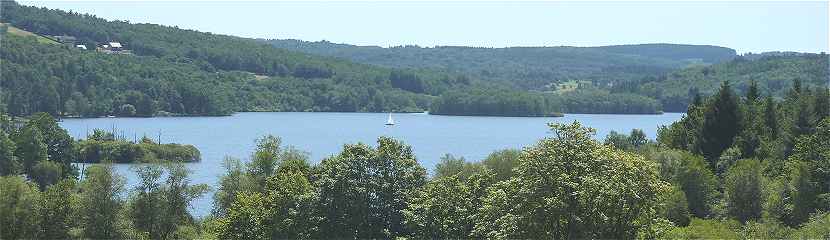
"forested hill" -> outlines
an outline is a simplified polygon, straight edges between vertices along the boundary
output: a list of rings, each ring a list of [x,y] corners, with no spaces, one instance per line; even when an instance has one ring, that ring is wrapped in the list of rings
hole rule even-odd
[[[732,59],[736,56],[736,51],[730,48],[707,45],[666,44],[661,43],[659,44],[643,44],[621,45],[594,47],[593,48],[612,53],[635,55],[653,58],[657,58],[668,59],[678,61],[700,61],[706,63],[717,63]]]
[[[430,110],[437,101],[440,105],[437,113],[459,115],[528,116],[551,115],[555,112],[578,113],[656,113],[660,111],[659,103],[649,98],[626,97],[624,104],[610,101],[594,102],[596,96],[613,99],[624,95],[612,95],[605,91],[593,91],[589,81],[585,90],[570,88],[560,98],[550,91],[527,94],[496,81],[483,81],[474,74],[438,71],[426,68],[394,69],[327,56],[322,56],[276,48],[259,40],[220,35],[153,24],[135,24],[123,21],[110,21],[90,15],[21,5],[10,1],[2,1],[0,35],[2,39],[0,75],[0,108],[17,117],[44,111],[54,116],[89,116],[224,115],[239,111],[330,111],[353,112],[421,111]],[[503,89],[499,96],[512,96],[507,100],[478,95],[488,92],[476,89]],[[125,51],[96,50],[110,42],[120,42]],[[579,75],[582,71],[554,66],[548,70]],[[615,64],[625,64],[637,59],[654,62],[640,57],[614,58]],[[603,55],[592,55],[590,61],[610,65]],[[649,63],[636,68],[638,77],[656,64]],[[466,100],[460,105],[447,100],[459,95]],[[527,76],[545,76],[546,72],[533,70]],[[600,68],[592,64],[579,67],[595,71]],[[575,48],[563,48],[558,51],[583,51]],[[568,81],[573,88],[583,81]],[[634,76],[614,73],[616,77],[625,78]],[[69,43],[57,44],[67,38],[73,39]],[[538,50],[533,48],[516,48],[532,52]],[[524,71],[521,66],[513,66],[516,71]],[[667,63],[657,73],[672,65]],[[84,46],[89,50],[83,50],[76,45]],[[538,55],[540,61],[548,58]]]
[[[447,89],[470,84],[470,79],[457,76],[417,70],[402,71],[274,48],[257,40],[200,32],[153,24],[134,24],[122,21],[109,21],[90,15],[21,5],[10,1],[2,1],[2,48],[0,54],[2,61],[2,104],[14,115],[26,115],[38,112],[47,112],[55,116],[62,115],[96,116],[107,115],[134,116],[152,116],[162,114],[187,115],[220,115],[241,111],[425,111],[434,97]],[[122,43],[129,54],[110,54],[94,50],[110,41]],[[69,36],[77,39],[74,43],[64,45],[41,41],[56,36]],[[88,50],[80,50],[74,45],[84,45]],[[21,29],[32,33],[22,34]]]
[[[2,1],[2,21],[28,31],[47,36],[71,36],[77,38],[80,43],[92,47],[112,41],[121,42],[135,54],[160,57],[186,57],[208,68],[223,70],[241,70],[269,76],[291,76],[307,78],[329,78],[335,73],[348,73],[350,68],[363,68],[349,62],[320,57],[313,57],[306,54],[273,48],[250,39],[200,32],[153,24],[135,24],[125,21],[110,21],[90,15],[51,9],[25,6],[9,1]]]
[[[795,81],[808,88],[827,87],[830,77],[828,59],[828,54],[794,53],[766,53],[764,54],[751,54],[739,57],[729,61],[708,66],[694,66],[656,77],[615,86],[615,92],[629,92],[653,97],[662,101],[664,111],[684,111],[695,94],[711,95],[723,81],[730,81],[738,93],[744,93],[749,87],[752,80],[756,81],[762,94],[777,97],[784,97]]]
[[[463,73],[475,78],[506,82],[525,89],[544,90],[556,84],[573,80],[582,81],[590,81],[597,85],[604,85],[640,79],[647,76],[661,74],[693,64],[710,64],[732,59],[736,54],[735,50],[723,47],[668,44],[652,44],[592,47],[529,47],[487,48],[442,46],[429,48],[414,46],[405,46],[385,48],[374,46],[359,46],[344,44],[337,44],[325,41],[311,42],[296,40],[266,40],[278,48],[294,50],[325,56],[333,56],[358,62],[398,68],[429,68],[455,73]]]

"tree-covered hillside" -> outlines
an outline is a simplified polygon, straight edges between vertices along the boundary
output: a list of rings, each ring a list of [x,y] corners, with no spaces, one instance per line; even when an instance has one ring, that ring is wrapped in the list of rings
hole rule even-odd
[[[424,68],[392,69],[323,56],[317,56],[275,48],[257,40],[207,33],[152,24],[135,24],[119,21],[109,21],[89,15],[20,5],[14,2],[4,1],[1,27],[2,45],[0,57],[3,61],[1,80],[0,104],[12,115],[24,116],[37,112],[47,112],[55,116],[100,116],[223,115],[238,111],[371,111],[426,111],[434,102],[445,103],[442,96],[474,89],[501,89],[500,96],[556,97],[554,93],[526,93],[496,81],[484,81],[472,74],[439,71]],[[533,116],[550,115],[560,110],[570,113],[591,112],[614,113],[653,113],[661,110],[649,100],[628,102],[624,106],[586,101],[588,91],[576,91],[567,94],[580,101],[549,101],[542,108],[537,101],[499,100],[497,105],[467,101],[461,104],[483,105],[475,108],[439,106],[437,113],[459,115]],[[64,45],[41,41],[55,36],[72,36],[89,50],[82,50],[70,44]],[[109,54],[105,51],[92,50],[112,41],[121,42],[130,54]],[[10,31],[11,27],[29,32],[25,35]],[[596,104],[603,105],[600,110],[595,109]]]
[[[35,39],[0,33],[3,38],[0,57],[3,61],[0,87],[2,87],[2,102],[13,115],[28,115],[35,112],[47,112],[53,115],[90,116],[114,115],[119,116],[190,115],[223,115],[238,111],[420,111],[427,109],[432,97],[392,87],[389,79],[390,71],[373,73],[376,78],[360,78],[350,79],[346,77],[307,79],[288,76],[282,77],[258,78],[248,72],[232,71],[205,71],[188,58],[163,58],[118,54],[106,54],[54,45],[37,43]]]
[[[448,91],[435,100],[430,107],[430,114],[449,115],[511,116],[559,116],[563,113],[612,114],[657,114],[662,113],[660,103],[655,99],[635,94],[625,93],[613,93],[600,89],[587,89],[561,93],[525,91],[513,91],[502,89],[491,89],[474,88],[455,91]]]
[[[776,97],[784,97],[795,81],[799,82],[805,87],[812,88],[828,86],[829,73],[828,54],[812,54],[802,53],[800,54],[752,54],[719,64],[690,67],[667,74],[645,79],[627,84],[621,84],[615,87],[615,91],[631,92],[653,97],[661,100],[665,111],[684,111],[696,94],[709,95],[715,92],[722,81],[730,81],[738,93],[744,93],[749,87],[752,80],[756,81],[761,92]]]
[[[710,94],[722,80],[732,80],[739,93],[746,89],[748,79],[758,80],[762,90],[779,97],[792,79],[799,78],[807,87],[823,85],[827,75],[827,55],[804,54],[749,55],[732,60],[736,51],[723,47],[667,44],[626,45],[584,48],[572,47],[526,47],[504,48],[442,47],[426,48],[412,46],[385,48],[290,40],[259,40],[207,33],[153,24],[134,24],[122,21],[110,21],[90,15],[21,5],[3,0],[0,31],[2,37],[0,87],[0,105],[13,115],[28,115],[35,112],[47,112],[55,116],[90,116],[223,115],[238,111],[418,111],[431,110],[435,113],[455,115],[540,116],[557,113],[657,113],[661,111],[684,111],[694,93]],[[107,54],[93,49],[111,41],[121,42],[131,54]],[[85,51],[49,40],[57,36],[70,36],[89,49]]]
[[[705,63],[719,63],[734,58],[736,54],[735,50],[723,47],[716,46],[700,45],[666,44],[633,44],[631,45],[620,45],[596,47],[596,49],[608,52],[623,54],[636,55],[654,58],[658,58],[669,59],[679,61],[701,61]]]
[[[269,76],[293,76],[303,78],[329,78],[336,74],[348,74],[357,70],[364,73],[366,67],[359,67],[349,62],[310,56],[305,54],[273,48],[250,39],[201,32],[154,24],[135,24],[125,21],[110,21],[90,15],[51,9],[25,6],[9,1],[3,1],[2,21],[34,33],[51,36],[72,36],[77,38],[79,42],[90,48],[112,41],[119,42],[136,54],[160,57],[185,57],[193,60],[209,70],[241,70]]]
[[[237,111],[421,111],[427,110],[432,98],[446,90],[472,84],[469,78],[420,70],[394,70],[336,59],[277,49],[255,40],[200,32],[152,24],[134,24],[118,21],[108,21],[94,16],[56,10],[23,6],[11,1],[3,1],[1,21],[8,24],[0,26],[2,70],[2,102],[12,115],[28,115],[35,112],[47,112],[53,115],[93,116],[112,115],[126,116],[181,115],[222,115]],[[43,43],[37,38],[8,31],[9,25],[43,36],[71,36],[91,50],[81,50],[73,46]],[[110,41],[120,41],[132,54],[108,54],[92,50]]]
[[[653,44],[595,47],[520,47],[498,48],[454,47],[448,46],[430,47],[405,46],[386,48],[374,46],[357,46],[345,44],[336,44],[325,41],[317,42],[309,42],[297,40],[266,40],[278,48],[294,50],[325,56],[333,56],[358,62],[398,68],[428,68],[454,73],[463,73],[479,79],[505,82],[524,89],[548,89],[554,84],[574,80],[592,81],[596,86],[642,79],[647,76],[665,73],[696,63],[710,64],[728,60],[735,56],[735,50],[723,47],[667,44]]]

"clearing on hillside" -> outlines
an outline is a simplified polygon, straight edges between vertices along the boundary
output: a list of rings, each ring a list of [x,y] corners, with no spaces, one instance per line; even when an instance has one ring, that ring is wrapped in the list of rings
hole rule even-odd
[[[8,33],[16,35],[25,37],[29,36],[33,36],[37,38],[38,42],[42,43],[53,44],[61,44],[53,40],[37,34],[20,29],[10,25],[11,24],[4,23],[0,23],[0,26],[5,26],[7,27],[7,31]]]

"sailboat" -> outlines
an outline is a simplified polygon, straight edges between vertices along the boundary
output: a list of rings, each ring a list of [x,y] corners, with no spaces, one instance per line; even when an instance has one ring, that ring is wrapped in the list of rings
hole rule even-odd
[[[392,113],[390,112],[386,123],[384,124],[388,126],[395,125],[395,123],[392,117]]]

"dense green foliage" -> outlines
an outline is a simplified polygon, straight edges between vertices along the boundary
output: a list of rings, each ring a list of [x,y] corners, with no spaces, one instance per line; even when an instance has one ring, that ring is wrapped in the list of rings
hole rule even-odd
[[[64,178],[71,178],[78,175],[77,167],[71,163],[119,163],[172,161],[177,162],[186,162],[199,161],[201,157],[198,149],[191,145],[169,144],[159,144],[146,137],[134,143],[112,133],[97,129],[85,139],[77,141],[71,138],[65,129],[61,128],[56,120],[46,113],[38,113],[24,119],[18,118],[14,120],[5,115],[0,114],[0,158],[0,175],[10,175],[25,174],[42,188],[58,182]]]
[[[752,159],[746,159],[737,162],[734,166],[731,167],[724,178],[724,197],[729,215],[742,222],[754,219],[760,219],[762,214],[762,193],[765,182],[761,173],[762,170],[759,161]]]
[[[722,47],[713,46],[697,45],[665,44],[634,44],[630,45],[620,45],[595,47],[598,49],[608,52],[623,54],[647,56],[647,57],[669,59],[674,60],[701,61],[705,63],[717,63],[734,58],[736,53],[734,50]]]
[[[190,202],[206,192],[207,185],[191,185],[188,172],[180,162],[169,162],[159,165],[160,160],[154,158],[155,164],[141,165],[135,169],[142,181],[136,189],[124,189],[125,179],[113,172],[112,166],[107,164],[96,164],[80,171],[70,163],[80,161],[76,157],[76,148],[87,140],[76,142],[57,123],[52,117],[45,113],[39,113],[23,120],[10,118],[0,113],[0,197],[0,239],[154,239],[194,238],[193,231],[185,232],[181,229],[193,229],[197,223],[188,212]],[[146,138],[140,145],[159,158],[171,158],[179,153],[171,152],[170,146],[159,145]],[[116,141],[113,135],[97,130],[89,141]],[[123,163],[127,156],[111,156],[110,160]],[[142,146],[142,144],[155,145],[160,147]],[[186,150],[193,152],[192,146]],[[162,176],[167,176],[162,183]]]
[[[662,102],[664,111],[673,112],[683,112],[694,99],[695,94],[711,95],[716,93],[718,85],[725,81],[730,81],[738,94],[745,94],[751,87],[752,83],[756,82],[759,91],[778,98],[786,96],[795,79],[800,80],[804,86],[813,88],[827,86],[828,82],[828,54],[812,54],[806,53],[794,55],[765,55],[758,57],[751,55],[746,55],[733,60],[708,66],[694,66],[656,77],[647,77],[640,80],[614,86],[614,91],[629,92],[652,97],[658,99]]]
[[[434,178],[438,179],[439,178],[457,176],[462,179],[465,179],[481,171],[487,167],[480,163],[475,163],[469,162],[463,157],[456,157],[450,154],[445,154],[441,159],[439,163],[437,163],[435,167]],[[512,167],[509,169],[512,170]]]
[[[554,104],[549,104],[542,95],[524,92],[494,89],[479,89],[467,91],[452,91],[445,93],[433,102],[430,110],[430,114],[444,115],[472,115],[495,116],[553,116],[560,111],[554,108]]]
[[[132,54],[107,54],[93,50],[85,51],[61,45],[40,43],[33,37],[26,37],[8,33],[5,28],[1,29],[2,45],[0,56],[3,61],[0,87],[4,88],[2,99],[10,114],[21,116],[37,112],[46,112],[53,115],[86,116],[224,115],[237,111],[423,111],[428,109],[432,96],[451,88],[462,87],[471,83],[467,78],[421,70],[392,70],[278,49],[255,40],[193,31],[151,24],[135,24],[119,21],[109,21],[89,15],[19,5],[5,0],[2,5],[2,21],[38,34],[74,36],[91,49],[109,40],[120,41]]]
[[[550,92],[542,94],[482,83],[454,73],[446,74],[425,70],[391,70],[320,57],[314,57],[270,47],[266,44],[247,39],[203,33],[150,24],[132,24],[61,11],[21,6],[7,1],[3,6],[3,21],[39,34],[76,36],[91,48],[108,39],[119,39],[134,54],[107,54],[39,42],[36,38],[19,36],[2,31],[4,48],[0,48],[0,56],[4,60],[1,87],[8,90],[0,95],[10,114],[20,116],[44,111],[53,115],[92,117],[109,115],[120,116],[225,115],[237,111],[420,111],[429,110],[435,114],[509,116],[551,116],[561,112],[578,113],[658,113],[661,108],[656,100],[631,94],[619,94],[597,89],[583,89],[562,94]],[[481,90],[496,87],[504,90]]]
[[[727,48],[708,46],[662,44],[646,44],[580,48],[576,47],[528,47],[494,48],[454,47],[445,46],[430,48],[407,46],[385,48],[370,46],[358,46],[325,42],[308,42],[296,40],[266,40],[275,47],[326,56],[332,56],[368,64],[405,69],[410,68],[428,69],[455,74],[464,74],[473,78],[509,89],[491,90],[459,89],[441,96],[430,110],[434,113],[449,115],[524,116],[537,116],[550,115],[551,111],[570,113],[655,113],[663,111],[661,102],[669,105],[668,110],[683,111],[688,101],[678,102],[672,95],[664,96],[648,89],[660,89],[654,86],[640,90],[640,85],[658,76],[678,74],[673,72],[688,66],[713,64],[730,60],[735,57],[735,51]],[[575,91],[558,91],[569,82],[587,82]],[[538,94],[522,92],[528,90],[547,91],[546,98],[555,98],[551,101],[538,101]],[[615,94],[619,92],[628,92],[633,94]],[[609,87],[614,93],[608,93]]]
[[[662,113],[662,109],[661,104],[657,100],[647,97],[634,94],[624,93],[615,93],[604,90],[596,89],[584,89],[565,93],[560,95],[548,95],[549,102],[558,102],[563,112],[572,113],[580,113],[609,114],[613,113],[620,114],[655,114]]]
[[[682,193],[683,197],[686,201],[687,209],[680,209],[679,212],[684,212],[693,217],[700,218],[706,218],[714,215],[714,211],[713,207],[721,194],[718,192],[719,180],[708,167],[708,166],[703,158],[684,151],[672,150],[663,150],[665,151],[647,152],[647,157],[658,164],[661,179],[670,183],[679,189]],[[683,221],[675,223],[683,227],[689,220],[677,219]],[[667,215],[679,215],[675,212],[663,212]],[[669,220],[677,220],[668,217]]]
[[[207,33],[152,24],[134,24],[123,21],[110,21],[84,14],[24,6],[4,0],[2,22],[45,36],[66,35],[75,37],[90,49],[112,40],[121,42],[132,54],[106,54],[94,51],[83,51],[53,43],[44,43],[38,35],[8,34],[6,24],[1,29],[3,47],[0,56],[3,60],[0,100],[12,115],[22,116],[37,112],[46,112],[56,116],[105,116],[225,115],[238,111],[362,111],[373,112],[430,110],[439,115],[544,116],[555,112],[576,113],[658,113],[662,111],[684,111],[696,93],[710,94],[722,80],[732,80],[739,93],[748,89],[750,78],[758,81],[760,90],[781,96],[791,78],[802,79],[807,87],[820,85],[827,74],[827,56],[814,54],[775,55],[748,55],[735,59],[734,49],[710,46],[651,44],[583,48],[569,47],[531,47],[497,48],[445,47],[426,48],[410,46],[389,48],[361,47],[323,42],[312,43],[293,40],[257,40]],[[497,88],[500,94],[489,93]]]
[[[2,21],[38,34],[53,36],[63,35],[74,36],[91,48],[112,40],[121,42],[134,53],[138,55],[161,57],[185,57],[208,69],[237,70],[272,76],[293,76],[301,78],[329,78],[336,74],[349,74],[348,68],[355,66],[351,63],[324,58],[311,57],[304,54],[273,48],[249,39],[199,32],[152,24],[134,24],[124,21],[110,21],[90,15],[51,9],[22,6],[12,2],[4,1]]]
[[[747,56],[720,64],[691,67],[656,78],[637,79],[688,64],[692,58],[711,63],[732,57],[735,51],[710,47],[663,45],[617,46],[593,48],[378,48],[289,41],[271,41],[328,55],[344,54],[361,62],[380,61],[375,54],[393,53],[408,56],[387,63],[400,69],[393,70],[274,49],[258,41],[148,24],[114,23],[87,15],[21,6],[4,1],[2,21],[42,34],[79,36],[90,47],[112,36],[126,43],[135,54],[108,54],[78,50],[0,31],[2,42],[2,94],[0,106],[0,239],[249,239],[402,238],[465,239],[469,238],[636,239],[830,239],[830,91],[826,86],[827,55],[806,54],[786,56]],[[657,113],[661,108],[657,100],[687,112],[680,121],[659,128],[657,141],[648,140],[643,131],[635,128],[630,134],[610,133],[602,143],[594,138],[595,131],[579,123],[549,125],[552,135],[520,150],[500,150],[475,163],[447,154],[429,176],[406,143],[383,136],[374,144],[345,144],[341,152],[312,165],[306,153],[284,145],[279,137],[267,136],[257,140],[248,162],[227,158],[227,173],[218,181],[212,214],[198,220],[187,211],[192,201],[206,193],[209,186],[192,184],[182,161],[199,160],[199,151],[188,145],[160,144],[147,138],[133,143],[99,129],[80,142],[73,140],[51,115],[90,115],[151,116],[164,114],[217,115],[241,110],[322,111],[421,111],[431,104],[435,114],[542,116],[558,112],[623,113]],[[586,79],[599,83],[620,83],[610,90],[591,87],[565,91],[522,92],[508,85],[530,88],[565,80]],[[94,164],[80,171],[73,162],[150,162],[132,167],[139,179],[130,189],[109,164]],[[464,64],[448,59],[427,64],[448,64],[445,69],[423,63],[439,54],[456,55]],[[476,82],[456,73],[503,82],[495,84]],[[416,65],[449,73],[404,69]],[[483,54],[496,55],[476,61],[463,60]],[[6,117],[5,106],[12,115],[32,115],[24,119]],[[692,78],[697,85],[679,84]],[[541,66],[521,61],[536,59]]]
[[[266,165],[272,171],[260,172],[255,161],[244,166],[232,167],[222,181],[216,200],[225,203],[216,206],[214,228],[219,238],[314,238],[332,236],[352,238],[408,236],[422,238],[514,237],[529,236],[634,236],[652,224],[656,195],[667,186],[658,177],[655,165],[632,153],[621,152],[590,139],[594,131],[576,123],[567,125],[550,125],[556,137],[540,141],[538,145],[520,152],[509,150],[495,153],[482,163],[469,163],[449,155],[437,166],[435,179],[427,181],[425,170],[418,165],[409,147],[392,139],[380,137],[376,149],[362,144],[346,145],[341,153],[310,167],[304,160],[285,158],[281,147],[265,147],[260,143],[254,156],[265,155],[272,156]],[[287,185],[270,184],[260,185],[245,183],[263,177],[270,181],[291,181]],[[547,215],[540,213],[542,209],[561,214]],[[618,218],[619,221],[605,221],[603,216]],[[502,171],[512,169],[509,176],[491,170]],[[223,200],[234,195],[231,205]],[[628,199],[626,204],[617,203],[619,198]],[[587,179],[581,174],[597,174]],[[575,156],[560,153],[567,153],[583,153]],[[540,220],[561,224],[546,224]]]
[[[66,178],[42,190],[21,176],[0,176],[0,220],[4,224],[0,228],[0,238],[7,239],[154,239],[197,238],[193,235],[181,230],[197,224],[186,210],[192,200],[205,192],[207,185],[189,185],[188,173],[181,164],[170,164],[163,170],[157,166],[145,166],[141,168],[153,168],[154,178],[143,178],[142,187],[129,191],[129,197],[125,199],[124,179],[114,173],[110,165],[95,165],[86,169],[84,179],[79,181],[73,178]],[[164,182],[160,181],[162,172],[166,172],[167,178]],[[136,170],[141,175],[145,170]],[[157,224],[150,227],[145,223]]]
[[[173,143],[167,144],[163,144],[157,143],[145,136],[139,141],[135,143],[121,138],[116,138],[115,134],[98,129],[94,129],[92,134],[83,140],[79,140],[76,145],[78,156],[78,162],[91,163],[100,163],[104,162],[121,163],[135,163],[163,161],[190,162],[200,161],[201,157],[200,151],[191,145],[182,145]]]
[[[0,114],[0,149],[0,172],[4,175],[25,174],[29,176],[43,187],[65,177],[77,176],[77,170],[71,163],[75,161],[74,141],[65,130],[58,125],[57,121],[47,114],[40,113],[30,117],[26,122],[13,121],[5,115]]]
[[[489,154],[486,158],[479,162],[469,162],[462,157],[458,157],[448,154],[441,158],[441,161],[435,166],[434,179],[456,176],[461,179],[466,179],[483,171],[492,171],[492,176],[487,175],[488,178],[491,177],[498,181],[506,180],[513,176],[513,168],[517,167],[521,151],[514,149],[504,149]]]
[[[240,74],[223,73],[215,74],[203,71],[191,64],[170,62],[150,57],[146,57],[104,54],[62,47],[58,45],[38,44],[33,39],[4,34],[3,39],[3,46],[0,50],[4,63],[2,67],[2,77],[3,97],[8,104],[8,112],[13,115],[25,115],[37,112],[47,112],[53,115],[92,116],[114,115],[123,116],[154,116],[158,111],[188,115],[219,115],[231,113],[232,106],[229,102],[228,86],[227,81],[240,80]]]
[[[605,114],[609,113],[628,114],[652,114],[661,113],[661,106],[658,101],[651,98],[629,93],[612,93],[606,90],[594,89],[583,89],[559,94],[551,92],[529,92],[492,88],[490,89],[471,89],[445,92],[434,101],[430,109],[430,114],[447,115],[471,115],[494,116],[561,116],[563,112],[568,113],[582,113]]]
[[[257,171],[257,164],[235,165],[222,180],[221,190],[216,196],[231,200],[229,204],[216,205],[215,217],[206,227],[222,238],[317,238],[334,236],[363,237],[369,236],[427,238],[517,238],[545,236],[553,238],[697,238],[823,238],[830,235],[826,225],[826,210],[814,187],[806,197],[804,187],[799,187],[799,175],[788,170],[781,178],[787,190],[781,192],[775,186],[776,178],[769,172],[773,159],[763,161],[748,159],[736,161],[719,177],[704,158],[684,150],[666,149],[665,144],[647,141],[637,129],[629,135],[616,134],[602,144],[591,138],[592,130],[576,124],[551,125],[553,136],[521,151],[509,150],[496,152],[481,162],[467,162],[462,158],[446,155],[436,166],[434,178],[427,180],[414,162],[409,148],[394,140],[381,138],[376,149],[362,144],[344,146],[343,151],[318,165],[309,165],[304,157],[293,158],[281,147],[259,147],[254,156],[269,152],[268,171]],[[805,154],[825,154],[826,147],[818,147],[814,153],[796,146],[792,159]],[[815,144],[829,134],[813,134],[800,140],[801,145]],[[250,180],[262,177],[285,185],[270,184],[262,185],[251,184]],[[792,222],[799,206],[812,206],[804,211],[808,216]],[[784,198],[775,201],[777,194],[785,194]],[[628,152],[616,149],[621,144]],[[830,123],[828,119],[816,129]],[[506,176],[502,173],[505,168],[510,170]]]
[[[385,48],[373,46],[358,46],[325,42],[309,42],[297,40],[267,40],[271,45],[281,48],[325,56],[339,57],[357,62],[397,68],[421,68],[432,69],[444,72],[465,74],[477,79],[503,83],[523,89],[543,90],[555,84],[575,80],[583,80],[592,82],[597,85],[613,84],[640,79],[647,76],[666,73],[693,63],[716,63],[735,57],[735,51],[727,48],[711,46],[660,44],[649,44],[599,47],[531,47],[485,48],[444,46],[430,47],[404,46]]]
[[[550,124],[554,137],[540,141],[537,145],[524,150],[512,177],[508,180],[495,184],[483,201],[484,205],[480,208],[482,221],[476,227],[474,232],[490,238],[554,238],[558,239],[581,238],[633,238],[653,224],[657,195],[665,190],[666,184],[658,178],[654,164],[637,155],[620,151],[601,144],[591,138],[594,130],[575,124]]]
[[[629,135],[622,134],[612,131],[605,137],[604,144],[612,146],[618,149],[623,150],[632,151],[639,150],[648,144],[648,139],[644,132],[640,129],[633,129]]]
[[[771,131],[758,132],[759,144],[748,144],[752,126],[767,127],[763,114],[738,114],[740,124],[730,146],[718,156],[704,157],[699,146],[707,121],[714,121],[715,104],[736,104],[738,111],[765,111],[767,102],[745,97],[733,103],[717,100],[735,93],[721,94],[700,101],[681,121],[660,130],[658,142],[649,141],[637,128],[629,134],[610,133],[604,144],[592,138],[594,131],[579,124],[550,124],[552,136],[522,150],[499,150],[478,163],[447,155],[429,178],[405,143],[381,136],[375,147],[363,144],[346,144],[341,152],[313,165],[308,162],[308,154],[282,145],[280,138],[269,136],[257,140],[257,147],[247,164],[230,158],[226,164],[228,171],[218,184],[213,214],[204,219],[194,219],[186,210],[189,203],[206,191],[207,185],[191,185],[182,164],[151,164],[134,167],[140,182],[127,190],[122,179],[107,165],[94,165],[85,170],[82,180],[61,173],[61,163],[49,160],[58,151],[43,142],[59,142],[61,129],[45,114],[11,128],[9,118],[3,118],[0,149],[5,149],[0,166],[17,166],[0,179],[0,220],[4,224],[0,234],[4,238],[116,238],[149,239],[199,238],[244,239],[325,238],[335,236],[350,238],[531,238],[541,236],[560,238],[824,238],[830,236],[827,226],[830,186],[826,163],[830,156],[830,119],[817,120],[822,113],[813,107],[825,95],[793,90],[793,99],[776,104],[775,114],[779,126],[797,126],[801,115],[807,118],[804,126],[779,129],[779,138],[771,138]],[[97,130],[87,141],[113,141],[113,135]],[[793,106],[802,106],[807,100],[807,114],[784,114]],[[721,91],[731,91],[725,83]],[[28,173],[23,162],[32,166]],[[13,136],[4,142],[2,136]],[[18,129],[6,134],[6,129]]]
[[[416,238],[445,239],[460,239],[476,237],[481,235],[472,233],[479,222],[477,216],[483,199],[487,193],[487,188],[494,182],[493,175],[489,173],[487,169],[480,169],[465,178],[460,174],[439,178],[431,181],[414,193],[405,211],[405,222],[411,231],[410,235]]]
[[[728,83],[724,83],[717,94],[707,99],[702,99],[688,108],[687,114],[680,121],[659,130],[658,139],[660,145],[702,155],[695,168],[698,173],[688,188],[681,187],[686,193],[689,208],[697,218],[708,218],[704,220],[693,219],[688,227],[672,231],[669,237],[691,238],[703,231],[708,231],[715,234],[703,236],[718,237],[739,236],[743,238],[792,238],[796,237],[825,238],[830,235],[828,229],[818,230],[806,227],[823,222],[829,207],[830,181],[826,178],[827,161],[830,119],[825,115],[828,88],[824,87],[813,90],[801,87],[801,81],[795,80],[782,101],[776,102],[771,97],[761,100],[760,93],[752,82],[744,97],[737,96]],[[663,163],[669,163],[667,154],[652,155]],[[723,218],[738,221],[726,224],[716,221]]]
[[[42,187],[58,182],[61,178],[77,176],[77,168],[71,164],[79,162],[92,163],[113,162],[122,163],[168,161],[186,162],[199,161],[201,157],[198,149],[191,145],[169,144],[159,144],[145,137],[139,142],[135,143],[126,140],[122,137],[116,138],[114,134],[97,129],[86,139],[76,141],[70,137],[66,130],[60,127],[55,119],[45,113],[38,113],[20,122],[14,122],[4,114],[0,120],[0,145],[0,174],[4,175],[25,174],[29,176]]]

